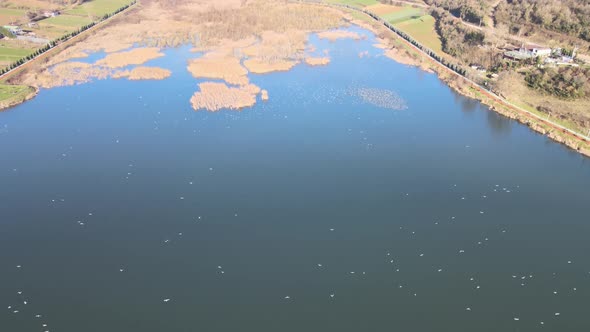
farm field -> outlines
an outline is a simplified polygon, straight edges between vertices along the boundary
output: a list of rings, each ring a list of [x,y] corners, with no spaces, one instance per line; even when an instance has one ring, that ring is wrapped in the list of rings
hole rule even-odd
[[[424,15],[424,10],[419,8],[407,7],[396,7],[400,9],[399,10],[386,14],[379,15],[385,20],[393,24],[399,23],[408,20],[418,18]]]
[[[26,11],[25,10],[6,8],[0,8],[0,25],[8,25],[12,23],[13,22],[18,21],[23,19],[26,13]]]
[[[2,8],[12,9],[31,10],[50,10],[59,9],[64,6],[60,6],[57,1],[33,0],[3,0],[0,4]]]
[[[378,1],[374,0],[327,0],[327,2],[332,3],[343,4],[352,6],[359,7],[359,8],[368,6],[378,4]]]
[[[132,2],[129,0],[93,0],[93,1],[82,3],[84,4],[79,5],[72,9],[66,11],[65,14],[72,15],[85,16],[83,17],[92,16],[98,18],[113,12],[118,9]]]
[[[92,0],[79,5],[63,5],[59,6],[47,1],[33,0],[9,0],[7,1],[0,1],[0,26],[5,25],[14,24],[18,25],[24,30],[33,33],[37,37],[49,40],[53,40],[77,30],[81,27],[97,21],[105,15],[111,13],[124,6],[130,4],[133,0]],[[3,68],[31,53],[43,45],[39,44],[25,43],[19,40],[6,38],[0,43],[0,68]],[[58,16],[48,18],[38,21],[36,26],[32,27],[27,26],[28,20],[26,16],[27,11],[35,11],[48,10],[55,9],[59,10],[63,13]]]
[[[0,46],[0,61],[5,62],[12,62],[17,60],[28,55],[28,54],[32,53],[32,49],[20,48],[13,48]]]
[[[365,9],[379,16],[385,20],[391,23],[396,27],[405,32],[414,38],[419,42],[432,50],[439,55],[444,55],[442,48],[442,44],[439,36],[435,29],[435,19],[430,15],[425,14],[424,9],[407,6],[398,6],[388,5],[380,3],[364,6]],[[346,3],[351,4],[353,0],[336,0],[332,2]]]
[[[442,44],[440,39],[435,29],[435,18],[429,15],[404,21],[394,25],[399,29],[407,33],[419,42],[432,50],[439,55],[443,55]]]
[[[93,21],[87,17],[78,16],[72,15],[64,15],[66,14],[55,17],[48,18],[39,22],[39,26],[50,26],[48,25],[54,26],[70,28],[78,28],[82,26],[87,25]]]

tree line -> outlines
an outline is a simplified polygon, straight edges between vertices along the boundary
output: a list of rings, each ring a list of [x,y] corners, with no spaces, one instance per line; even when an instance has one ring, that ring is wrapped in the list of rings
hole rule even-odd
[[[456,63],[449,61],[437,54],[433,51],[420,43],[408,34],[397,28],[388,22],[377,15],[367,10],[351,6],[344,4],[339,5],[354,10],[359,10],[366,14],[370,16],[384,25],[390,30],[422,51],[427,54],[441,64],[460,75],[465,76],[467,72],[463,67]]]
[[[40,48],[36,50],[32,53],[12,63],[7,67],[0,70],[0,76],[43,54],[58,45],[74,37],[98,24],[123,11],[135,4],[138,0],[133,0],[132,2],[110,13],[103,15],[99,20],[83,26],[78,29],[78,30],[71,32],[51,41],[47,44]]]

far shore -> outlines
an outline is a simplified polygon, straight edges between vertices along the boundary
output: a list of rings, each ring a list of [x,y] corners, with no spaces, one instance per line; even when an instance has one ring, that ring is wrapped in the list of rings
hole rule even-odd
[[[343,30],[335,31],[328,14],[324,23],[306,31],[302,30],[292,31],[290,35],[271,32],[263,35],[262,42],[253,46],[244,45],[236,48],[250,54],[251,59],[241,63],[239,58],[228,50],[232,48],[226,44],[208,48],[210,55],[192,61],[188,67],[195,77],[221,79],[231,85],[238,85],[238,89],[219,85],[203,85],[208,89],[205,93],[197,92],[191,101],[193,107],[205,105],[216,110],[223,107],[239,109],[255,102],[257,95],[262,94],[263,101],[269,98],[263,87],[256,87],[250,84],[247,74],[289,70],[297,63],[304,62],[312,66],[327,65],[330,61],[329,57],[314,58],[305,56],[303,52],[307,44],[301,37],[311,32],[319,32],[319,37],[331,40],[342,38],[360,38],[357,34]],[[528,126],[533,130],[569,147],[583,155],[590,157],[590,140],[586,137],[550,120],[541,118],[484,89],[475,83],[449,69],[409,42],[405,40],[370,16],[362,19],[351,15],[352,10],[329,4],[307,3],[298,3],[299,8],[331,10],[350,24],[357,25],[374,33],[378,41],[377,47],[384,49],[384,55],[400,63],[415,66],[429,72],[436,72],[437,76],[460,94],[480,101],[494,111]],[[0,102],[0,110],[8,109],[35,97],[38,92],[37,74],[31,76],[32,66],[43,61],[47,63],[71,46],[73,55],[59,64],[63,64],[75,54],[81,54],[80,51],[87,42],[97,49],[97,44],[109,37],[96,38],[93,43],[87,40],[91,30],[96,32],[109,26],[110,19],[95,26],[27,63],[17,70],[3,75],[9,82],[27,72],[28,80],[16,80],[17,84],[26,85],[37,84],[28,92]],[[118,41],[115,49],[119,48],[119,52],[108,56],[101,65],[113,70],[130,64],[141,65],[148,60],[162,56],[159,49],[174,45],[166,43],[139,51],[143,56],[141,60],[129,62],[129,51],[121,52],[125,45],[135,45],[130,40]],[[95,78],[122,77],[137,79],[166,79],[171,73],[157,68],[144,68],[130,72],[107,72],[100,68],[93,67],[88,69]],[[240,101],[238,106],[228,104],[214,100],[216,95],[231,92],[233,98]],[[272,46],[281,43],[290,46],[291,54],[282,54]],[[138,10],[128,10],[120,16],[129,18],[132,13],[139,15]],[[109,27],[117,30],[118,23],[125,24],[124,19]],[[234,63],[234,70],[230,73],[225,71],[232,69],[226,65]],[[86,83],[83,79],[79,81],[73,80],[71,84]],[[252,42],[244,36],[242,42]],[[272,59],[265,58],[269,53],[273,54]],[[52,75],[45,74],[45,78]]]

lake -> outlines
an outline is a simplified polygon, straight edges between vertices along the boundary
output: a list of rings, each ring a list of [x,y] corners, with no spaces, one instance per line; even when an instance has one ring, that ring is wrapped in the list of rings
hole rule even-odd
[[[196,56],[188,46],[164,51],[167,56],[147,63],[173,71],[170,79],[159,81],[108,80],[41,91],[36,99],[0,114],[0,271],[0,330],[68,332],[127,331],[590,331],[588,304],[590,297],[590,160],[491,111],[486,106],[456,94],[435,76],[385,58],[368,31],[352,28],[368,38],[358,41],[309,39],[318,50],[329,49],[332,60],[328,66],[312,67],[302,64],[287,72],[250,76],[251,81],[269,92],[270,100],[240,111],[194,112],[188,102],[200,83],[186,70],[187,60]],[[405,107],[393,109],[358,92],[362,91],[382,97],[385,90],[402,100]]]

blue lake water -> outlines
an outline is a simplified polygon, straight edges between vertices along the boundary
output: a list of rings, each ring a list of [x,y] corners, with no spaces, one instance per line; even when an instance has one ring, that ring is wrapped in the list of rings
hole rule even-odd
[[[105,80],[83,85],[43,90],[36,99],[0,114],[0,331],[92,332],[97,331],[557,331],[588,331],[590,290],[590,160],[492,112],[479,103],[456,94],[435,76],[380,56],[371,33],[358,29],[369,38],[360,41],[342,40],[332,43],[310,37],[317,49],[329,49],[332,62],[323,68],[299,65],[289,72],[250,76],[252,82],[269,91],[270,100],[240,111],[194,112],[188,103],[199,82],[186,71],[189,47],[166,50],[166,56],[147,64],[171,69],[173,77],[162,81]],[[402,97],[408,109],[398,111],[374,106],[350,92],[359,88],[386,89]],[[372,56],[358,58],[364,50]]]

